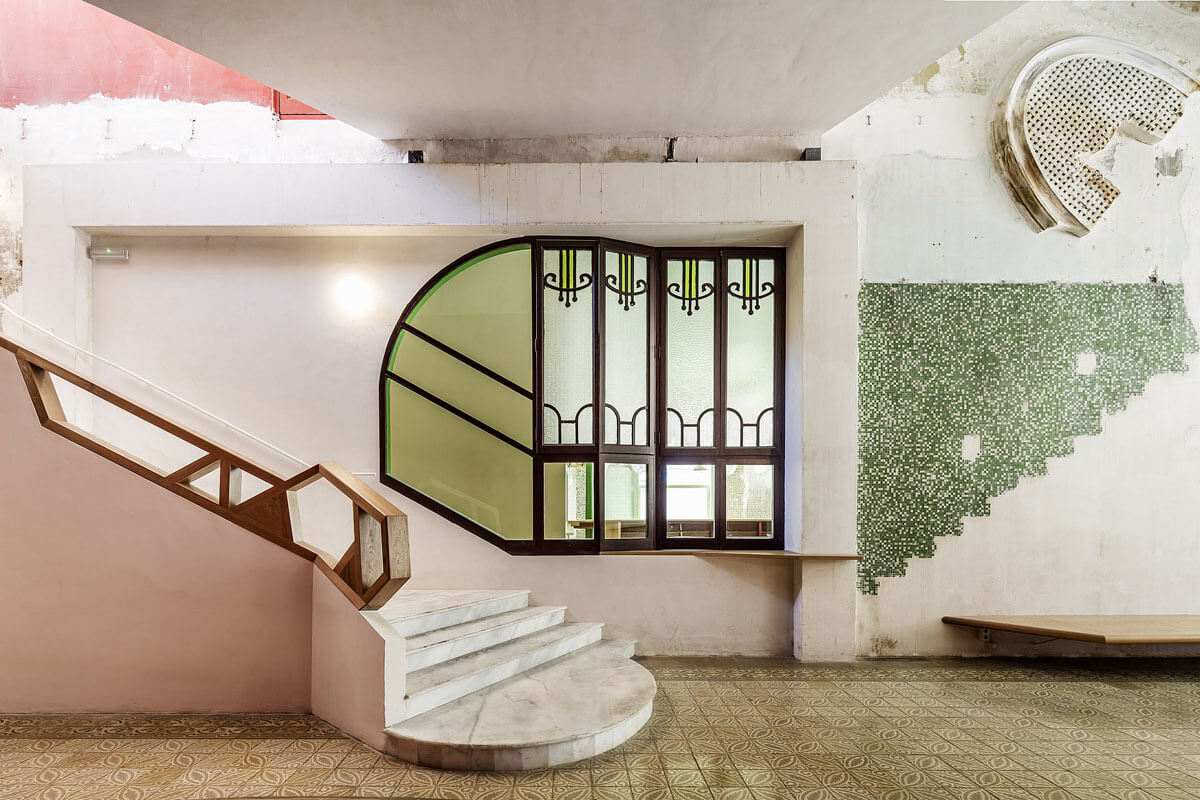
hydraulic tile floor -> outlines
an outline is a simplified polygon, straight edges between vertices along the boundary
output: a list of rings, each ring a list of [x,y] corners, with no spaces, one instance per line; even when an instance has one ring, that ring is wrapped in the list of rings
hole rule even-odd
[[[281,715],[205,716],[0,716],[0,797],[29,800],[157,800],[217,797],[403,797],[496,800],[682,800],[971,798],[1146,799],[1200,798],[1200,660],[1022,661],[982,660],[888,660],[841,666],[813,666],[775,659],[643,659],[660,683],[654,717],[644,730],[618,749],[572,767],[524,773],[471,773],[428,770],[386,760],[313,717]]]

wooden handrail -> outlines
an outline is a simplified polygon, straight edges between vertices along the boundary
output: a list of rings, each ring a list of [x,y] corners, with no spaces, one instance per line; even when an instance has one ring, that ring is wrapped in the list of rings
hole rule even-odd
[[[380,608],[411,577],[406,514],[339,463],[325,462],[307,468],[287,479],[213,442],[202,435],[161,416],[61,364],[34,353],[0,335],[0,347],[14,354],[38,418],[44,427],[154,483],[314,563],[357,608]],[[52,375],[202,451],[204,455],[188,464],[168,473],[69,422],[52,379]],[[295,538],[299,510],[296,492],[322,479],[350,499],[353,509],[353,542],[334,566]],[[268,488],[243,500],[240,489],[240,477],[243,472],[267,484]],[[216,497],[197,488],[193,483],[219,469],[219,489]]]

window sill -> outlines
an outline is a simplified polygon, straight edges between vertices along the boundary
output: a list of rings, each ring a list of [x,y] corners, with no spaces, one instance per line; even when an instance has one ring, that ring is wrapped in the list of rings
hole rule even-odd
[[[863,556],[855,554],[826,554],[804,553],[782,550],[725,550],[703,549],[670,549],[666,550],[644,550],[602,551],[601,555],[614,556],[688,556],[776,558],[810,560],[861,561]]]

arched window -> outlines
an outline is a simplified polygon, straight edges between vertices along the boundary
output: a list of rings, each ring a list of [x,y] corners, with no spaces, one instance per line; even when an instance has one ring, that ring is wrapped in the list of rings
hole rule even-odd
[[[528,238],[494,244],[463,257],[430,280],[406,308],[391,336],[380,380],[382,482],[513,553],[588,553],[602,550],[688,548],[775,549],[782,547],[784,253],[777,249],[657,249],[613,240]]]

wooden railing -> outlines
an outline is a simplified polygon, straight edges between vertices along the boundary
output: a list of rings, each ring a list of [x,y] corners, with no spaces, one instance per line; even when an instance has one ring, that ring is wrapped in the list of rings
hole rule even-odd
[[[30,351],[0,335],[0,347],[13,352],[42,426],[158,485],[294,553],[314,562],[358,609],[379,609],[407,580],[411,575],[406,514],[369,486],[337,463],[319,463],[289,477],[277,474],[152,411],[58,363]],[[202,451],[205,455],[169,473],[68,421],[52,375]],[[299,516],[298,491],[318,481],[325,481],[349,499],[353,508],[353,541],[334,565],[296,539]],[[215,495],[200,491],[194,483],[219,470],[219,489]],[[268,485],[265,489],[245,498],[241,492],[244,474]]]

